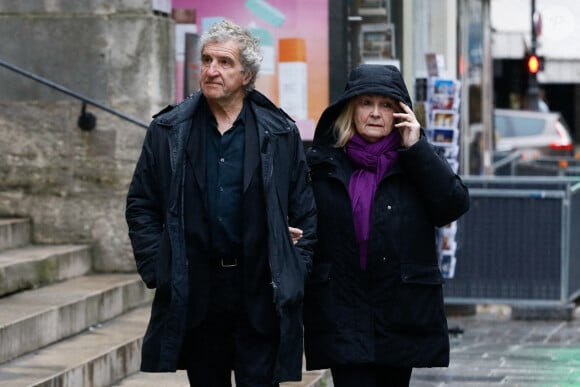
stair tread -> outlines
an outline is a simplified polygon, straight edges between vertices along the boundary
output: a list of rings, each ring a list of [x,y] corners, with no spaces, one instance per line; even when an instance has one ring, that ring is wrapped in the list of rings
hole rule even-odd
[[[0,251],[0,267],[7,266],[20,263],[45,259],[56,254],[60,254],[84,250],[90,247],[87,245],[30,245],[27,246]]]
[[[81,366],[108,353],[121,349],[125,345],[140,340],[145,332],[151,307],[145,306],[134,309],[114,319],[87,330],[77,335],[0,365],[0,387],[8,387],[29,386],[40,381],[49,379],[64,372]]]
[[[165,387],[181,387],[187,385],[188,381],[187,375],[185,371],[178,371],[174,373],[149,373],[139,372],[124,379],[114,386],[123,387],[156,387],[160,386]]]
[[[188,379],[185,371],[180,370],[174,373],[149,373],[139,372],[128,377],[113,386],[120,387],[182,387],[188,385]],[[329,378],[327,370],[318,370],[316,371],[303,371],[301,382],[289,382],[281,383],[279,387],[310,387],[326,385],[322,381]],[[235,382],[232,375],[232,385],[235,387]]]
[[[1,217],[0,220],[0,226],[9,224],[20,223],[28,223],[30,219],[26,218],[8,217]]]
[[[64,281],[44,286],[36,289],[24,291],[0,298],[0,327],[52,309],[63,305],[67,305],[105,291],[119,286],[123,284],[141,280],[136,273],[130,273],[128,274],[93,274],[74,278]]]

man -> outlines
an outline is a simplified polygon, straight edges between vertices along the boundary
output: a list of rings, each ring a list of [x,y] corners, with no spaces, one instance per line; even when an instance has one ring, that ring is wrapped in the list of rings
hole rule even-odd
[[[231,369],[235,372],[236,386],[274,386],[283,381],[300,380],[302,355],[302,321],[301,312],[304,281],[309,272],[315,240],[316,211],[301,139],[294,122],[254,88],[261,58],[259,45],[249,32],[230,21],[225,20],[211,27],[201,38],[201,89],[179,104],[165,109],[155,116],[148,130],[127,197],[126,217],[138,271],[147,286],[156,289],[150,321],[143,343],[141,370],[148,372],[169,372],[186,368],[191,386],[231,386]]]

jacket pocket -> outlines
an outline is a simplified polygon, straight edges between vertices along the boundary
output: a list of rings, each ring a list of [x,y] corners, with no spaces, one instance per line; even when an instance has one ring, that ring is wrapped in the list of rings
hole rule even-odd
[[[425,265],[410,263],[401,263],[401,281],[405,284],[442,285],[444,281],[438,266],[432,265]]]
[[[426,265],[407,263],[401,263],[401,281],[397,288],[391,320],[392,327],[398,331],[416,335],[421,333],[440,332],[445,329],[446,319],[444,310],[442,284],[444,280],[437,265]]]
[[[170,293],[171,285],[171,264],[172,258],[170,253],[169,255],[170,247],[169,235],[165,231],[161,236],[160,244],[155,256],[155,274],[157,291],[166,292]]]

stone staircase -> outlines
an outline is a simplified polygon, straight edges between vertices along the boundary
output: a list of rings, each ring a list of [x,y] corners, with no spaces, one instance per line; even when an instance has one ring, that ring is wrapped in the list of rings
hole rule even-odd
[[[152,294],[136,274],[98,274],[91,271],[91,252],[89,246],[79,245],[33,245],[30,240],[31,225],[29,220],[1,218],[0,223],[0,387],[41,386],[83,387],[88,386],[110,386],[137,372],[139,367],[141,342],[149,314],[149,306]]]
[[[145,287],[137,274],[99,274],[91,271],[92,261],[90,246],[81,245],[35,245],[30,242],[31,224],[28,219],[12,218],[0,218],[0,387],[40,386],[45,387],[103,387],[110,386],[169,387],[188,386],[185,372],[170,374],[147,374],[139,372],[141,342],[149,316],[149,307],[153,293]],[[302,382],[283,383],[283,387],[314,387],[327,386],[328,371],[305,372]]]

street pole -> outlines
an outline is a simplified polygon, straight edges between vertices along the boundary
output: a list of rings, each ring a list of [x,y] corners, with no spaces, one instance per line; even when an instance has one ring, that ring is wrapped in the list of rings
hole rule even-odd
[[[528,70],[528,87],[529,109],[533,111],[539,111],[539,91],[537,79],[537,74]],[[535,0],[531,0],[531,40],[530,55],[537,55],[537,33],[536,28],[535,5]],[[526,62],[526,68],[528,65]]]
[[[362,17],[359,15],[358,2],[356,1],[349,1],[349,7],[348,18],[349,24],[350,46],[350,53],[348,67],[348,72],[354,68],[361,63],[361,58],[359,41],[362,21]]]
[[[471,20],[467,2],[458,2],[459,10],[460,48],[462,63],[462,70],[460,75],[461,79],[461,84],[464,91],[460,95],[461,99],[460,106],[460,126],[463,132],[460,137],[461,145],[461,157],[460,168],[463,175],[471,175],[470,161],[471,157],[477,157],[479,160],[479,151],[475,154],[471,154],[470,149],[470,143],[473,136],[470,125],[469,112],[469,86],[470,81],[469,76],[470,66],[469,43],[469,27]]]
[[[483,48],[482,94],[482,110],[483,138],[483,155],[482,159],[483,167],[483,175],[490,176],[494,175],[493,166],[493,72],[493,66],[491,50],[491,34],[490,11],[490,0],[482,0]]]

